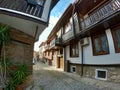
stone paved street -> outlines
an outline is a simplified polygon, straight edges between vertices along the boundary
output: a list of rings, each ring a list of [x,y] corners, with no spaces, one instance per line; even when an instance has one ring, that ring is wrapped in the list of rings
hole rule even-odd
[[[78,75],[73,74],[69,73],[66,73],[59,70],[55,70],[54,68],[49,66],[42,63],[35,63],[37,64],[33,66],[34,71],[33,72],[33,79],[31,85],[24,90],[120,90],[120,89],[114,89],[110,88],[107,86],[108,87],[102,86],[104,87],[97,86],[96,82],[92,81],[95,83],[91,83],[91,80],[87,80],[90,82],[86,82],[86,79],[83,80],[79,78],[82,78]],[[111,87],[113,86],[110,83]]]

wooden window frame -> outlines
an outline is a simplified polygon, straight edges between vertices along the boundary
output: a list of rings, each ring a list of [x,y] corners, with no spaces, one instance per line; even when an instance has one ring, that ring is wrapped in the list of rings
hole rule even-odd
[[[75,48],[75,55],[73,56],[72,54],[71,56],[72,52],[71,54],[72,48],[72,46],[76,45],[74,46],[77,47],[75,46],[79,44],[78,43],[74,43],[74,44],[70,44],[70,53],[70,57],[79,57],[79,50],[78,50],[78,54],[77,56],[76,50],[80,48],[79,47],[79,45],[77,49]]]
[[[104,32],[100,32],[96,33],[93,35],[92,34],[91,40],[92,38],[92,42],[93,54],[94,56],[103,55],[109,54],[109,46],[107,36],[105,32],[104,30]],[[106,52],[102,50],[102,43],[101,36],[104,34],[106,37],[107,41],[108,51]],[[100,42],[100,52],[96,52],[95,41],[95,39],[97,36]]]
[[[115,53],[120,53],[120,49],[117,44],[117,40],[115,35],[115,31],[119,29],[120,29],[120,26],[117,27],[112,29],[111,30],[113,39],[115,51]]]

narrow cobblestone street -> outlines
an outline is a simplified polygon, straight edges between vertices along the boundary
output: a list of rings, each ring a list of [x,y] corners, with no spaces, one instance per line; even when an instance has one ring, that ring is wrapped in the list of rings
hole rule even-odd
[[[106,87],[108,88],[104,87],[100,87],[98,88],[95,84],[97,83],[85,83],[81,80],[79,75],[75,75],[74,73],[74,75],[70,73],[66,73],[59,70],[55,70],[54,68],[42,63],[35,63],[37,64],[33,66],[33,79],[31,85],[24,90],[120,90],[118,89],[113,89]],[[111,86],[112,88],[112,85]]]

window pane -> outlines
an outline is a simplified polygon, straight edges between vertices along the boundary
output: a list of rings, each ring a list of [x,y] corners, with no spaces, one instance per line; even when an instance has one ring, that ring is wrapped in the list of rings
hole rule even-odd
[[[74,73],[76,70],[76,68],[75,67],[72,68],[73,70]]]
[[[117,44],[119,49],[120,47],[120,29],[118,30],[116,30],[115,33]]]
[[[73,56],[75,56],[76,50],[75,45],[73,45],[73,50],[72,48]]]
[[[100,52],[100,42],[99,38],[95,38],[95,49],[97,53]]]
[[[98,71],[98,77],[101,78],[106,78],[106,71]]]
[[[73,57],[78,57],[79,55],[78,44],[73,44],[75,45],[71,45],[70,48],[70,56]]]
[[[65,33],[67,33],[70,29],[71,31],[71,25],[69,21],[65,26]]]
[[[102,49],[104,52],[108,52],[109,49],[108,48],[107,38],[105,34],[103,34],[101,38],[102,42]]]
[[[45,0],[34,0],[38,3],[37,4],[42,6]]]

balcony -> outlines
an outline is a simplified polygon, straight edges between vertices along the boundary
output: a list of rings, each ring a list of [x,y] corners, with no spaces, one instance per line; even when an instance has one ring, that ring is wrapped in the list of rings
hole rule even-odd
[[[70,30],[62,36],[62,42],[64,43],[72,39],[73,37],[74,39],[74,31],[72,30]]]
[[[32,4],[27,1],[31,1],[29,0],[0,0],[0,10],[5,11],[11,12],[14,13],[23,15],[34,18],[40,20],[43,10],[43,1],[41,0],[41,3],[37,3],[37,2]]]
[[[50,45],[50,49],[56,49],[60,47],[62,43],[62,39],[60,38],[55,38],[51,41]]]
[[[45,45],[44,49],[45,47],[45,51],[49,50],[50,46],[51,45]]]
[[[117,15],[119,13],[120,9],[120,0],[111,0],[111,1],[107,3],[107,4],[103,6],[99,9],[97,10],[92,14],[88,17],[82,21],[80,27],[81,25],[81,31],[86,31],[88,28],[89,30],[97,25],[99,24],[97,23],[105,22],[105,20],[111,22],[108,20],[112,18],[112,15],[114,18],[116,14]]]
[[[27,34],[31,36],[37,40],[38,40],[39,36],[46,27],[47,27],[49,19],[49,15],[52,9],[57,4],[58,0],[0,0],[0,24],[4,24],[14,28]]]

